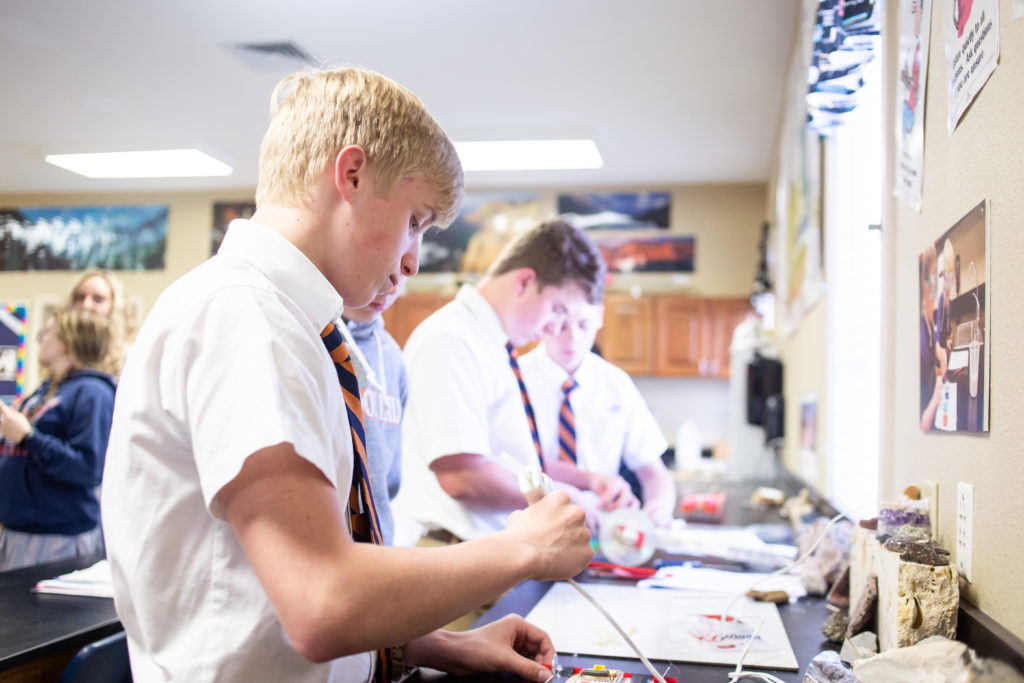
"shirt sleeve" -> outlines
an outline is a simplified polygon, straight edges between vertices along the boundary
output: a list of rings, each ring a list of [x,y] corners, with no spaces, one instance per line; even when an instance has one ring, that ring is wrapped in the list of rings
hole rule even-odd
[[[180,397],[188,427],[204,500],[214,515],[221,516],[212,504],[217,493],[237,475],[248,456],[264,448],[290,442],[297,454],[315,465],[337,489],[339,455],[347,455],[351,467],[351,443],[338,438],[337,420],[347,420],[334,369],[319,339],[300,327],[300,319],[270,292],[248,288],[234,288],[204,301],[169,360],[187,369]]]
[[[405,454],[414,449],[427,465],[440,457],[461,453],[489,454],[487,402],[482,385],[487,376],[466,342],[453,334],[435,333],[419,340],[406,359],[408,371],[408,392],[403,441],[415,440],[415,449],[403,448]]]
[[[37,468],[53,479],[70,484],[89,488],[100,485],[113,412],[114,389],[97,379],[91,386],[79,388],[71,394],[70,405],[60,407],[68,419],[64,439],[38,430],[26,445],[26,450]]]
[[[624,374],[622,391],[624,396],[625,422],[626,431],[622,459],[627,468],[634,471],[658,460],[667,448],[668,444],[661,429],[636,386],[628,376]]]

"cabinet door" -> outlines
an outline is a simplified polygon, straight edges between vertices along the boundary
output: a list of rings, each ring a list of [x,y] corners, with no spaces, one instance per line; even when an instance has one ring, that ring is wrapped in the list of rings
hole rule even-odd
[[[450,301],[450,297],[434,295],[409,294],[399,297],[389,309],[383,313],[386,330],[396,339],[399,346],[403,346],[414,329],[428,316]]]
[[[639,375],[653,374],[654,369],[651,338],[653,305],[651,298],[635,298],[627,294],[608,293],[605,298],[605,311],[603,327],[597,341],[603,356],[609,361],[630,374]]]
[[[703,354],[704,338],[704,321],[706,302],[700,299],[676,296],[658,296],[655,302],[655,371],[657,375],[676,376],[704,376],[707,372],[708,362]]]
[[[724,378],[730,377],[730,346],[733,333],[736,327],[752,310],[747,299],[714,299],[707,302],[706,340],[707,344],[703,355],[707,362],[705,370],[706,376]]]

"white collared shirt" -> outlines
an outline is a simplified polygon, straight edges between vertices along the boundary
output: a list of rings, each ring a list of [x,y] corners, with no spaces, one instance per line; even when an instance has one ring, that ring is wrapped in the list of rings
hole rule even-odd
[[[409,391],[403,425],[403,485],[394,505],[427,527],[445,529],[466,540],[504,529],[510,511],[465,505],[446,494],[428,466],[442,456],[469,452],[497,459],[503,451],[525,464],[536,465],[537,456],[517,384],[505,346],[508,337],[495,311],[476,289],[465,285],[453,300],[426,319],[414,331],[405,345],[404,354],[408,372]]]
[[[291,645],[233,530],[214,502],[218,492],[236,477],[249,454],[286,441],[348,496],[353,450],[346,415],[334,368],[318,334],[342,309],[342,299],[314,265],[284,237],[253,221],[233,221],[217,255],[175,282],[160,296],[133,344],[119,384],[103,482],[103,525],[114,579],[115,605],[126,631],[135,681],[365,681],[372,664],[368,653],[319,665],[302,658]]]
[[[588,353],[572,376],[579,386],[569,394],[575,422],[578,466],[583,469],[609,475],[618,474],[620,463],[634,471],[659,459],[668,446],[666,439],[635,385],[627,373],[596,354]],[[542,344],[520,359],[520,366],[534,410],[543,453],[547,459],[558,459],[558,419],[564,397],[562,385],[570,374],[553,361]]]

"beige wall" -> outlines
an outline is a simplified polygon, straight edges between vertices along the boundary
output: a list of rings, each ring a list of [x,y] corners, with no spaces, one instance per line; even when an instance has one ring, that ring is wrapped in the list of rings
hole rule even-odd
[[[957,482],[974,485],[973,583],[961,582],[961,594],[1019,637],[1024,637],[1024,603],[1019,586],[1020,567],[1024,564],[1024,545],[1016,535],[1024,519],[1024,423],[1019,414],[1024,405],[1024,365],[1016,360],[1024,330],[1020,299],[1024,291],[1024,232],[1021,227],[1024,214],[1024,122],[1020,104],[1024,99],[1024,21],[1011,21],[1012,0],[1000,0],[1000,60],[997,68],[951,136],[947,130],[947,94],[943,18],[950,0],[933,0],[927,92],[922,209],[918,214],[892,195],[895,116],[899,2],[887,3],[884,45],[884,85],[883,272],[880,500],[894,500],[908,484],[938,481],[938,539],[947,549],[955,550]],[[982,199],[990,200],[989,296],[991,309],[987,341],[991,341],[991,388],[990,433],[980,435],[923,433],[919,430],[918,324],[920,308],[916,258],[923,248],[951,227]],[[816,388],[825,397],[825,302],[821,300],[791,337],[781,342],[786,365],[786,398],[789,405],[804,391]],[[786,429],[795,429],[797,416],[790,409]],[[826,411],[819,405],[819,429],[825,434],[828,426],[820,422]],[[795,453],[787,453],[786,465],[795,470]]]
[[[0,195],[0,207],[62,205],[166,204],[170,206],[164,271],[119,272],[129,296],[141,296],[144,311],[148,311],[162,290],[177,278],[209,257],[213,202],[252,199],[234,190],[229,192],[112,194],[68,195]],[[29,307],[29,331],[34,331],[38,324],[34,311],[38,297],[56,297],[62,300],[67,296],[69,286],[77,277],[76,273],[65,271],[32,271],[28,272],[0,272],[0,300],[26,303]],[[27,344],[25,370],[25,391],[31,391],[39,381],[35,359],[36,345],[31,339]]]
[[[757,259],[756,242],[760,224],[764,217],[765,186],[761,183],[723,186],[695,186],[645,189],[666,189],[673,192],[670,232],[696,235],[696,272],[686,285],[675,284],[670,276],[650,275],[619,278],[614,286],[628,288],[636,284],[646,291],[673,289],[703,296],[745,296],[750,294]],[[170,206],[165,266],[163,271],[121,272],[128,294],[142,297],[144,310],[148,310],[165,287],[209,256],[212,206],[215,201],[247,201],[252,196],[233,190],[183,193],[87,195],[0,195],[0,206],[89,205],[128,204],[166,204]],[[0,299],[29,304],[30,331],[37,325],[32,313],[37,297],[64,297],[76,274],[66,271],[0,272]],[[26,357],[26,390],[31,390],[38,382],[35,359],[35,344],[29,342]],[[549,216],[555,213],[557,191],[546,189],[539,192],[543,209]],[[613,191],[609,187],[593,191]]]
[[[956,482],[974,484],[973,583],[961,582],[962,595],[1016,634],[1024,638],[1024,600],[1018,583],[1024,560],[1024,545],[1017,534],[1024,519],[1024,423],[1019,414],[1024,405],[1024,366],[1018,359],[1024,332],[1021,297],[1024,292],[1024,192],[1021,185],[1024,173],[1024,21],[1011,19],[1012,0],[1000,0],[1000,57],[998,66],[951,136],[947,131],[947,91],[942,20],[951,0],[933,1],[926,111],[922,210],[918,215],[901,201],[887,197],[883,223],[886,258],[886,308],[883,313],[883,363],[881,497],[891,500],[906,484],[929,479],[939,482],[939,540],[948,548],[955,548]],[[918,428],[918,304],[917,257],[925,245],[942,234],[982,199],[990,200],[990,317],[987,341],[991,341],[991,388],[990,433],[981,435],[922,433]],[[889,30],[887,37],[885,131],[894,129],[898,2],[886,7]],[[887,169],[893,168],[893,149],[886,152]],[[889,170],[884,187],[892,188],[892,176]]]

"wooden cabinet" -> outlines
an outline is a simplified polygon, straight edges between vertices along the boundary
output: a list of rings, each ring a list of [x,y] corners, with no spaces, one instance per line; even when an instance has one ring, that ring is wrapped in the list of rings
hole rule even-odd
[[[628,294],[608,293],[605,297],[605,308],[604,325],[598,337],[597,342],[603,356],[612,363],[631,374],[641,375],[652,374],[654,370],[652,339],[653,300],[649,298],[635,298]]]
[[[386,328],[400,346],[404,347],[405,343],[412,332],[424,319],[450,301],[452,297],[428,294],[414,294],[401,296],[395,300],[391,307],[382,314]]]
[[[608,292],[605,297],[604,325],[597,339],[602,355],[608,360],[632,375],[721,378],[728,378],[730,373],[729,348],[733,331],[750,310],[747,300],[738,298],[705,298],[675,295],[649,295],[636,298],[624,292]],[[384,315],[386,328],[402,347],[420,322],[449,301],[451,297],[426,294],[414,294],[400,297]],[[533,345],[519,349],[520,354],[527,352]]]
[[[706,342],[707,376],[726,378],[730,376],[730,348],[733,332],[752,310],[747,299],[708,299],[705,328],[709,336]]]
[[[655,373],[659,375],[672,376],[701,376],[706,374],[707,364],[705,357],[705,315],[706,303],[703,299],[675,296],[658,296],[655,301],[654,345],[655,351]]]
[[[632,374],[651,374],[659,376],[728,378],[730,373],[729,348],[733,331],[751,309],[745,299],[711,299],[673,295],[658,295],[637,300],[609,294],[606,298],[606,310],[602,349],[607,359]]]

